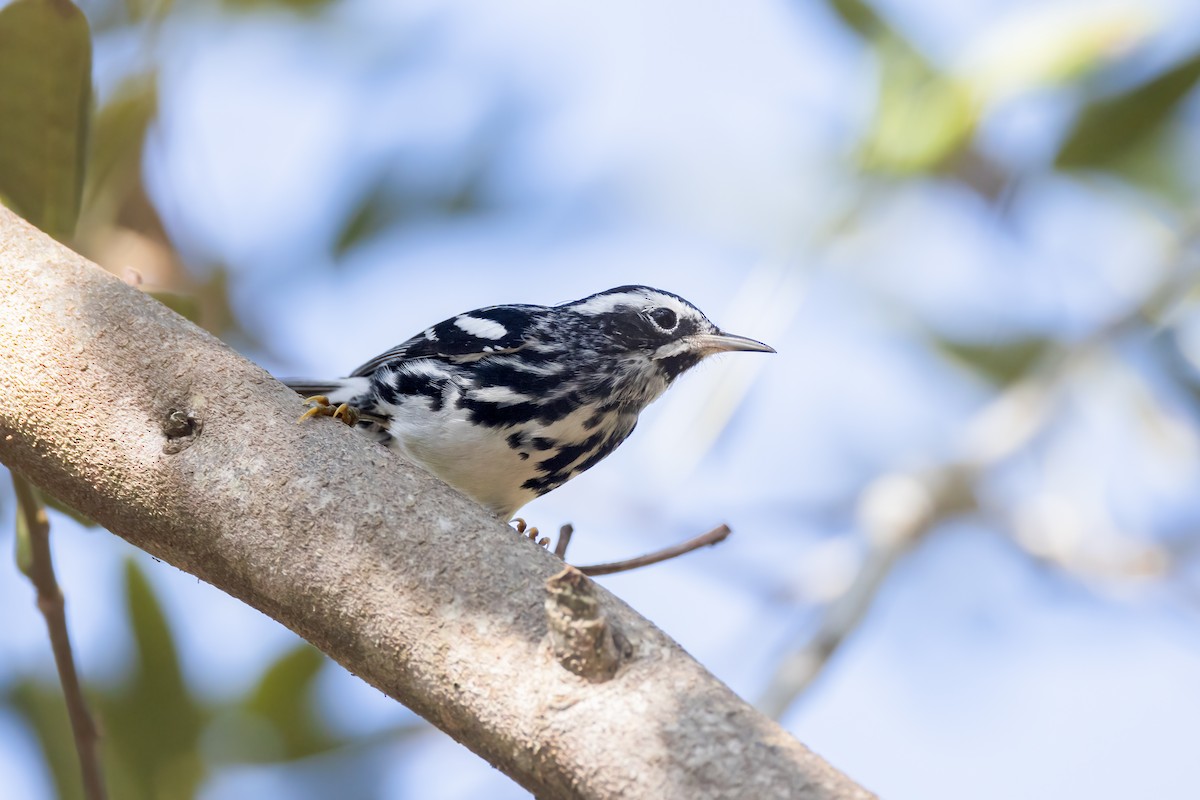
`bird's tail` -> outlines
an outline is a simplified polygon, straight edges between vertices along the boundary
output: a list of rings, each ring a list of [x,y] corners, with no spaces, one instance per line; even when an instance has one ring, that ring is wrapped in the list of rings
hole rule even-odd
[[[335,406],[345,403],[351,404],[357,411],[360,422],[369,422],[385,426],[389,418],[375,413],[371,402],[364,403],[370,390],[370,379],[366,377],[350,377],[321,382],[305,379],[283,378],[281,382],[305,398],[320,395],[325,396],[330,404]],[[357,397],[358,403],[354,402]]]
[[[370,391],[370,379],[366,377],[351,377],[322,381],[316,381],[304,379],[282,379],[283,383],[301,395],[307,397],[318,395],[325,395],[331,403],[336,405],[344,402],[350,403],[357,397],[366,394]]]
[[[321,395],[329,395],[341,388],[341,382],[323,382],[301,379],[282,378],[281,382],[300,395],[306,397]]]

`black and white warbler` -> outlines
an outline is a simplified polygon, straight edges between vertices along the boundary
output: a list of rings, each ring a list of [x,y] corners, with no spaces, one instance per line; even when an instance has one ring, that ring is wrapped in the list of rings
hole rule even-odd
[[[528,502],[597,464],[631,434],[640,412],[667,389],[674,379],[709,355],[731,351],[776,352],[759,341],[722,332],[689,302],[675,294],[643,286],[622,286],[558,306],[496,305],[453,316],[368,361],[346,378],[327,382],[287,381],[289,386],[318,404],[308,413],[338,416],[506,519]]]

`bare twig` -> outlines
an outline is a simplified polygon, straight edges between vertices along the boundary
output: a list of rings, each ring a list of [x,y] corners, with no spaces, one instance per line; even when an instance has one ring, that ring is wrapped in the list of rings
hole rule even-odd
[[[888,575],[904,554],[939,525],[976,507],[974,488],[980,476],[1026,446],[1044,428],[1054,408],[1054,398],[1063,377],[1043,367],[1005,391],[979,413],[966,432],[960,459],[924,473],[897,473],[885,475],[873,482],[860,499],[860,516],[872,546],[864,564],[847,590],[827,607],[816,634],[782,660],[757,706],[770,716],[778,717],[811,685],[865,616]]]
[[[811,686],[857,626],[870,608],[892,568],[909,549],[908,545],[898,545],[872,550],[848,589],[833,602],[823,616],[818,629],[800,648],[790,653],[780,662],[770,683],[757,703],[759,710],[778,719]]]
[[[589,576],[607,575],[639,568],[671,559],[706,546],[714,545],[726,539],[732,532],[727,525],[723,524],[708,532],[677,545],[632,559],[576,568],[582,573]]]
[[[862,621],[894,566],[931,531],[941,522],[959,515],[974,505],[971,471],[953,466],[922,475],[888,475],[876,481],[863,496],[861,513],[873,547],[851,585],[826,610],[818,629],[803,646],[787,656],[781,663],[758,705],[768,715],[778,717],[814,682],[832,657]]]
[[[561,526],[558,539],[554,550],[554,554],[565,561],[566,553],[574,531],[572,524],[568,523]]]
[[[32,486],[14,470],[11,475],[16,495],[18,508],[28,539],[28,564],[21,564],[36,589],[38,607],[45,619],[60,681],[62,686],[81,769],[84,793],[87,800],[104,800],[106,793],[98,751],[98,734],[84,697],[73,655],[66,622],[64,598],[56,580],[49,543],[49,524],[45,509]]]

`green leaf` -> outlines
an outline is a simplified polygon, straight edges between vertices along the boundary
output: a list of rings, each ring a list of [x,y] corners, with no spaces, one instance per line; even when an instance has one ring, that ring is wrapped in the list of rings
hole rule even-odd
[[[282,757],[286,759],[300,758],[325,751],[342,743],[331,736],[315,713],[313,703],[313,691],[316,680],[327,659],[311,645],[301,644],[281,657],[265,671],[259,683],[244,701],[243,709],[265,720],[273,726],[282,745]]]
[[[1191,402],[1192,411],[1200,411],[1200,364],[1194,352],[1190,352],[1183,340],[1184,333],[1176,326],[1162,326],[1147,341],[1151,352],[1156,358],[1157,365],[1161,367],[1165,375],[1174,385],[1182,390]]]
[[[71,237],[79,212],[84,172],[91,84],[91,40],[86,18],[70,0],[18,0],[0,10],[0,191],[16,210],[38,227],[61,240]]]
[[[53,780],[56,796],[62,800],[84,800],[78,758],[61,687],[53,683],[45,683],[28,678],[23,678],[9,687],[6,693],[6,702],[29,726],[36,738]]]
[[[176,313],[194,323],[200,324],[201,319],[201,302],[195,295],[165,291],[148,291],[147,293]]]
[[[88,517],[52,495],[42,492],[41,495],[42,499],[47,506],[69,517],[78,523],[86,527],[98,527],[98,523]]]
[[[146,132],[158,109],[157,86],[153,76],[139,74],[121,84],[109,101],[98,110],[92,122],[89,146],[89,159],[86,179],[85,196],[88,203],[96,203],[103,189],[110,188],[118,197],[124,197],[140,181],[143,146]]]
[[[126,562],[126,595],[134,634],[135,660],[119,687],[99,691],[86,687],[101,729],[102,756],[111,797],[126,800],[153,800],[195,797],[206,773],[199,746],[200,732],[211,712],[192,695],[181,674],[173,637],[151,586],[134,562]],[[82,799],[77,760],[60,687],[50,678],[37,677],[15,683],[5,698],[33,729],[53,775],[58,796],[70,800]]]
[[[157,22],[167,15],[173,5],[172,0],[125,0],[124,4],[126,13],[131,21],[140,22],[148,20]]]
[[[1082,82],[1123,54],[1143,45],[1159,26],[1156,18],[1147,8],[1129,7],[1105,8],[1083,5],[1069,7],[1053,4],[1033,4],[1000,20],[972,43],[970,50],[959,63],[960,72],[975,92],[990,105],[1048,87]]]
[[[174,639],[160,603],[149,582],[134,560],[126,560],[125,571],[127,609],[133,629],[137,661],[134,673],[137,677],[137,692],[143,705],[141,715],[148,721],[158,716],[164,725],[169,721],[171,730],[180,741],[194,741],[199,732],[197,704],[193,700],[182,672]]]
[[[1200,51],[1158,76],[1129,90],[1096,102],[1083,110],[1056,157],[1055,166],[1061,169],[1106,168],[1158,133],[1182,101],[1191,93],[1200,78]]]
[[[878,62],[879,90],[874,118],[859,148],[859,160],[863,170],[889,175],[906,176],[915,173],[935,171],[945,166],[969,144],[978,118],[977,102],[967,85],[938,69],[868,4],[860,0],[827,0],[831,9],[843,23],[872,45]]]
[[[896,175],[905,175],[936,170],[945,164],[968,144],[977,120],[977,109],[970,93],[964,85],[941,72],[905,43],[897,39],[886,37],[877,42],[880,76],[880,91],[874,120],[861,147],[861,162],[865,170]]]
[[[333,4],[333,0],[224,0],[224,6],[234,11],[252,11],[278,9],[300,14],[316,14]]]
[[[861,0],[828,0],[828,4],[833,12],[840,18],[842,22],[865,39],[876,39],[882,34],[890,33],[890,30],[872,7]]]
[[[204,765],[199,753],[199,742],[207,714],[184,680],[174,639],[160,604],[149,582],[133,560],[127,560],[125,570],[126,598],[135,641],[135,663],[128,682],[121,689],[110,694],[101,710],[107,727],[114,732],[110,744],[124,774],[132,781],[121,796],[142,798],[173,797],[193,797],[204,776]]]
[[[401,222],[405,216],[402,202],[391,186],[391,181],[384,177],[365,190],[345,220],[334,244],[334,253],[341,258],[358,246]]]
[[[952,360],[969,369],[996,386],[1005,386],[1024,376],[1045,354],[1049,347],[1049,341],[1037,338],[1021,339],[1007,342],[982,344],[961,342],[935,338],[935,346]]]
[[[343,256],[362,243],[394,224],[398,215],[395,202],[390,197],[386,181],[380,181],[365,191],[353,208],[344,223],[334,245],[334,251],[337,256]]]

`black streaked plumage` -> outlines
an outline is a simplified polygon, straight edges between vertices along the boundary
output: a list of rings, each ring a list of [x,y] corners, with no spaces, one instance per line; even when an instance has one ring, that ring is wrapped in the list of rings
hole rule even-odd
[[[633,431],[639,413],[681,374],[709,355],[730,350],[775,352],[762,342],[723,333],[695,307],[677,295],[643,286],[623,286],[558,306],[510,305],[486,307],[447,319],[374,358],[343,379],[328,382],[288,381],[288,385],[304,395],[324,394],[334,406],[344,402],[359,415],[358,428],[507,519],[530,499],[553,489],[604,459]]]

